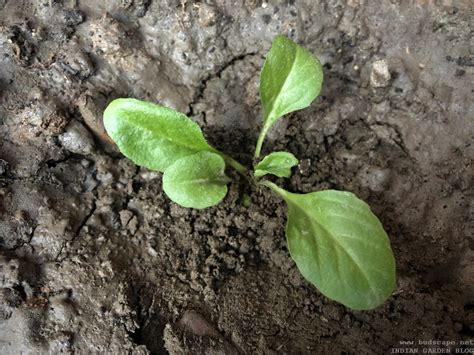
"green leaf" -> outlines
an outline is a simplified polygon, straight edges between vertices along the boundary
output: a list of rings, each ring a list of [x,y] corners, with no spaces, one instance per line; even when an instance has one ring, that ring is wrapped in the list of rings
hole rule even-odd
[[[324,295],[353,309],[364,310],[375,308],[384,302],[391,294],[395,286],[395,263],[388,237],[381,224],[368,205],[351,193],[332,190],[323,191],[306,194],[295,194],[286,191],[266,180],[265,184],[286,200],[289,209],[286,233],[290,253],[303,276],[320,290]]]
[[[146,167],[152,170],[164,171],[178,159],[203,151],[218,152],[207,143],[199,126],[183,114],[166,107],[134,99],[116,99],[109,104],[104,113],[104,125],[108,134],[117,145],[122,153],[138,165]]]
[[[179,159],[165,170],[163,177],[163,189],[170,199],[184,207],[200,209],[212,206],[218,204],[225,196],[227,192],[227,184],[231,180],[224,174],[225,164],[223,159],[220,155],[209,152],[200,152],[195,154]]]
[[[277,35],[274,40],[263,67],[260,80],[260,96],[264,110],[264,123],[257,147],[256,156],[259,156],[261,145],[266,134],[271,125],[281,117],[286,114],[309,106],[314,99],[319,95],[321,89],[323,78],[323,74],[322,67],[318,59],[286,37]]]
[[[261,161],[256,165],[254,174],[257,178],[263,176],[267,174],[271,174],[275,175],[279,177],[285,177],[287,178],[291,176],[291,168],[299,163],[298,159],[291,153],[281,151],[283,152],[274,152],[268,155]]]

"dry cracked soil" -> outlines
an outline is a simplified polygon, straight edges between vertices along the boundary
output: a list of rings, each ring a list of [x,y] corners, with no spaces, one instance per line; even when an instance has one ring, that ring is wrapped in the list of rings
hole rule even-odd
[[[0,353],[267,354],[383,354],[410,348],[404,341],[425,341],[429,350],[431,340],[456,342],[456,348],[468,354],[474,347],[473,139],[474,135],[474,5],[472,1],[386,0],[274,1],[76,0],[0,0]],[[236,174],[223,204],[200,211],[182,208],[169,201],[161,190],[161,174],[137,167],[118,152],[102,130],[102,111],[116,97],[134,97],[167,105],[186,113],[199,123],[211,144],[249,166],[262,117],[258,94],[259,72],[274,35],[284,33],[320,58],[324,66],[325,81],[321,96],[307,109],[290,115],[271,130],[263,151],[288,150],[301,159],[292,179],[278,181],[290,191],[308,192],[329,188],[348,190],[367,201],[387,229],[397,262],[397,289],[384,305],[372,311],[352,311],[326,298],[302,278],[288,253],[284,233],[286,206],[266,190],[251,186]]]

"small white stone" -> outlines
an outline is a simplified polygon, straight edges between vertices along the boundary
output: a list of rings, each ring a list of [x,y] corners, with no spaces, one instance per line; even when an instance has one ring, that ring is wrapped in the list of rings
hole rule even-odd
[[[161,173],[154,171],[153,171],[144,170],[139,173],[140,178],[144,179],[145,180],[152,180],[157,179],[161,177]]]
[[[198,13],[198,20],[201,26],[206,27],[212,26],[216,23],[217,15],[215,8],[207,4],[204,3],[199,6]]]
[[[370,83],[372,87],[385,87],[389,84],[391,77],[388,66],[386,60],[378,60],[380,61],[375,61],[372,66],[372,70],[370,76]]]
[[[125,227],[133,217],[134,216],[132,212],[128,210],[123,210],[119,212],[120,219],[122,227]]]
[[[69,124],[64,133],[59,136],[59,139],[64,148],[71,152],[79,154],[88,154],[92,153],[94,147],[94,143],[92,138],[89,132],[83,125],[78,122],[73,121],[73,122]]]

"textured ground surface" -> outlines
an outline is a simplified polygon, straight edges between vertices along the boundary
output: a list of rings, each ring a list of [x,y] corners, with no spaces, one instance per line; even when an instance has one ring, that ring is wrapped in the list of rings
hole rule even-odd
[[[0,353],[58,352],[211,353],[387,353],[402,340],[468,340],[474,337],[473,142],[474,13],[469,1],[457,2],[454,6],[430,5],[431,1],[383,1],[371,6],[364,1],[211,1],[207,2],[127,0],[117,1],[0,0]],[[353,312],[325,298],[301,278],[287,251],[284,236],[285,205],[267,191],[254,189],[237,177],[222,205],[202,211],[186,210],[173,204],[162,194],[160,174],[136,167],[113,149],[101,127],[101,114],[107,103],[115,97],[138,97],[171,106],[195,118],[215,146],[245,163],[250,163],[261,117],[258,95],[259,71],[274,35],[283,32],[322,59],[326,77],[321,97],[309,108],[282,121],[271,132],[264,151],[288,149],[302,160],[292,179],[280,182],[292,191],[308,192],[330,187],[352,191],[370,203],[388,230],[397,261],[398,285],[395,293],[382,307],[370,312]],[[244,194],[252,195],[249,209],[241,205]]]

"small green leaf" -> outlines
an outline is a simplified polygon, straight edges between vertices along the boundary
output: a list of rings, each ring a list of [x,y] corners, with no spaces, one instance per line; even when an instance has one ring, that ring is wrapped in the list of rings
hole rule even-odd
[[[382,304],[391,294],[395,286],[395,263],[388,237],[381,224],[368,205],[351,193],[332,190],[323,191],[306,194],[296,194],[288,192],[267,181],[263,183],[285,199],[289,208],[286,232],[290,253],[303,276],[320,290],[324,295],[353,309],[360,310],[372,309]]]
[[[201,151],[218,152],[207,143],[199,126],[183,114],[166,107],[134,99],[116,99],[109,104],[104,113],[104,125],[108,134],[118,146],[121,152],[138,165],[146,167],[152,170],[164,171],[169,166],[177,160]]]
[[[223,159],[220,155],[209,152],[200,152],[195,154],[179,159],[165,170],[163,177],[163,189],[170,199],[182,206],[199,209],[209,207],[218,204],[225,196],[227,192],[227,184],[231,180],[224,174],[225,164]]]
[[[256,156],[259,156],[261,145],[268,129],[281,117],[286,114],[309,106],[314,99],[319,95],[321,89],[323,78],[323,74],[322,67],[318,59],[310,53],[282,35],[277,35],[274,40],[263,67],[260,80],[260,96],[264,110],[264,123],[257,147]]]
[[[291,168],[299,163],[298,159],[291,153],[281,151],[283,152],[274,152],[268,155],[261,161],[256,165],[254,174],[257,178],[263,176],[267,174],[271,174],[275,175],[279,177],[285,177],[287,178],[291,176]]]

